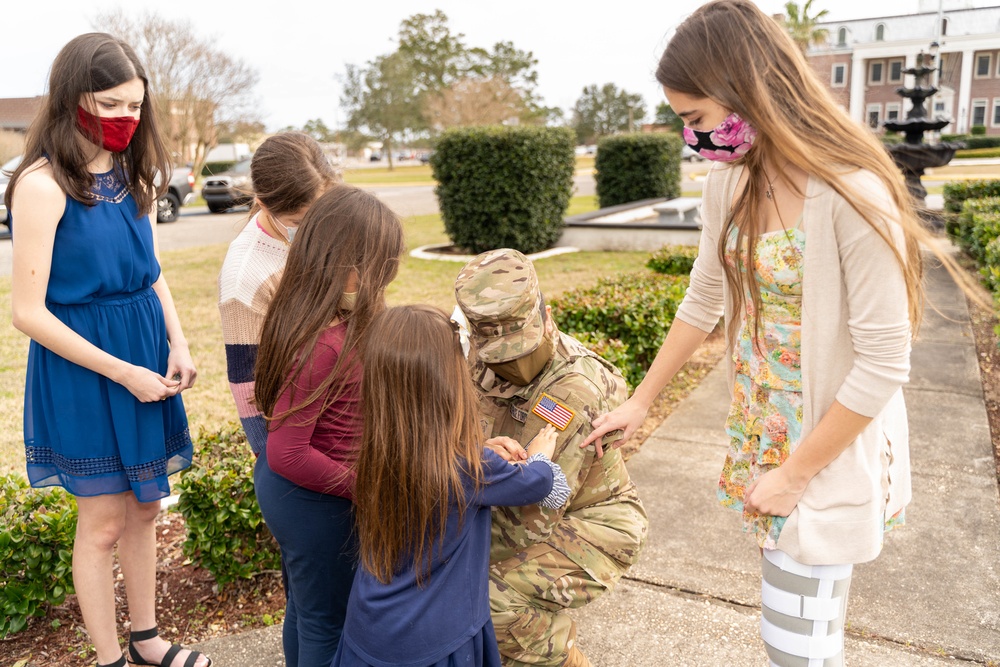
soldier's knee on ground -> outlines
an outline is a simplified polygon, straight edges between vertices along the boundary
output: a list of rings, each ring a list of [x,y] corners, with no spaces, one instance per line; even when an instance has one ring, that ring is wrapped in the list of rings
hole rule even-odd
[[[575,624],[568,614],[547,609],[532,604],[532,600],[501,580],[491,577],[490,586],[491,616],[504,665],[508,667],[557,667],[563,665],[576,639]]]

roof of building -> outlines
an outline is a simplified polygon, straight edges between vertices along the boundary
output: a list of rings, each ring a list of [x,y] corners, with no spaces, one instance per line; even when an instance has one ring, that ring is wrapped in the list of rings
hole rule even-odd
[[[886,24],[884,41],[895,41],[911,39],[934,39],[938,38],[937,11],[926,11],[909,14],[881,16],[835,21],[825,21],[817,23],[817,27],[824,28],[830,31],[830,39],[835,40],[837,31],[841,28],[846,28],[849,32],[848,42],[875,42],[875,29],[878,24]],[[944,38],[965,35],[982,35],[1000,33],[1000,5],[994,6],[971,8],[945,8],[942,14],[947,21],[947,34]]]
[[[26,131],[41,107],[44,96],[23,98],[0,98],[0,130]]]

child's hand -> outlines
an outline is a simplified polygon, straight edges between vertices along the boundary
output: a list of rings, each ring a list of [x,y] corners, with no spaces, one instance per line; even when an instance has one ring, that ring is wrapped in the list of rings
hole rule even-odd
[[[528,456],[521,444],[511,438],[504,436],[496,436],[485,441],[484,446],[492,450],[502,458],[511,463],[518,463],[526,460]]]
[[[527,450],[528,456],[541,453],[551,460],[554,456],[554,452],[557,440],[557,433],[555,429],[552,425],[545,425],[538,433],[529,444]]]

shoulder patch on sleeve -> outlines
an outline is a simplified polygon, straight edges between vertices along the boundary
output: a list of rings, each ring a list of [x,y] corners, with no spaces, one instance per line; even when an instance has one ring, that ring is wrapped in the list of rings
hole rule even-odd
[[[531,412],[561,431],[565,430],[575,416],[575,412],[564,403],[556,399],[547,393],[542,393]]]

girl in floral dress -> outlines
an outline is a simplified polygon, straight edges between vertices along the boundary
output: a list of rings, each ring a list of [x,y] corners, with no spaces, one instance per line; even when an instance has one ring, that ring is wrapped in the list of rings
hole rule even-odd
[[[900,523],[911,496],[907,420],[902,388],[908,379],[911,336],[921,320],[923,302],[921,244],[930,240],[895,165],[874,134],[845,115],[784,29],[749,0],[711,0],[692,13],[673,33],[656,72],[671,108],[684,120],[686,144],[715,163],[704,182],[701,215],[704,224],[688,291],[648,373],[627,402],[596,420],[585,447],[617,428],[624,432],[616,447],[634,434],[655,398],[723,318],[732,354],[727,363],[733,399],[726,427],[731,443],[717,491],[722,503],[742,512],[744,529],[754,535],[762,551],[761,635],[771,664],[792,667],[836,667],[844,663],[843,630],[853,565],[877,558],[887,528]]]

